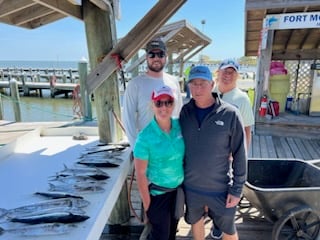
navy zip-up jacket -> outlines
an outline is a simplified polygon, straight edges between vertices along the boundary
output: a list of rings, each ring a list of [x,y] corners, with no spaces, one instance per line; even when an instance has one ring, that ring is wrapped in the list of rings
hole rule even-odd
[[[219,99],[215,93],[212,93],[216,100],[213,109],[204,119],[200,127],[196,117],[196,108],[194,99],[191,99],[190,102],[183,106],[180,115],[180,123],[185,145],[185,152],[184,167],[185,171],[184,186],[188,187],[204,193],[228,193],[235,196],[240,197],[243,186],[246,180],[247,166],[246,151],[245,147],[244,132],[241,117],[237,109],[233,106]],[[230,178],[230,163],[229,158],[231,152],[233,157],[232,166],[232,173]]]

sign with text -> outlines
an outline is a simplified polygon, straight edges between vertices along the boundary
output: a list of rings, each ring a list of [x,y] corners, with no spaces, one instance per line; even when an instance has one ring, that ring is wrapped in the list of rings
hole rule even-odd
[[[269,30],[280,29],[293,29],[314,28],[320,28],[320,12],[297,12],[299,13],[278,14],[270,15],[266,15],[266,16],[263,27],[269,29]]]

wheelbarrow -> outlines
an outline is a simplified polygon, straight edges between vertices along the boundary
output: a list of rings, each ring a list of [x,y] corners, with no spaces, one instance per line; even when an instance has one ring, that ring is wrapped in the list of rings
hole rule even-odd
[[[272,240],[284,240],[319,239],[320,221],[320,168],[313,164],[303,160],[295,159],[248,159],[248,175],[247,180],[244,186],[243,193],[252,206],[258,209],[264,216],[267,220],[273,223]]]

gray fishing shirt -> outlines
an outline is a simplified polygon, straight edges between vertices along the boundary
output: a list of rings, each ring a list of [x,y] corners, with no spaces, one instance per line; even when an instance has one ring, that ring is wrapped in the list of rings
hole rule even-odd
[[[189,103],[183,106],[180,115],[180,121],[182,133],[185,143],[185,157],[184,161],[185,173],[184,185],[192,189],[205,193],[228,193],[240,197],[243,185],[246,181],[247,163],[244,136],[245,136],[242,122],[239,111],[233,106],[223,101],[218,99],[217,95],[213,93],[216,101],[212,110],[204,119],[199,127],[196,115],[196,108],[194,99],[191,99]],[[231,152],[234,160],[230,163],[229,158]],[[232,166],[232,171],[229,170]]]

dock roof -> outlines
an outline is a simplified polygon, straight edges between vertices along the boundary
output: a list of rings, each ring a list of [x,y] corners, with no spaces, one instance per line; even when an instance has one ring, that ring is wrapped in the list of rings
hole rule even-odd
[[[246,27],[245,32],[245,56],[257,56],[258,54],[261,32],[263,25],[263,19],[268,15],[278,14],[297,13],[320,12],[320,2],[316,0],[285,0],[287,1],[279,0],[246,0],[245,7],[245,23]],[[311,59],[320,59],[320,28],[305,28],[303,29],[292,29],[274,30],[274,36],[272,50],[272,60],[288,60]]]

